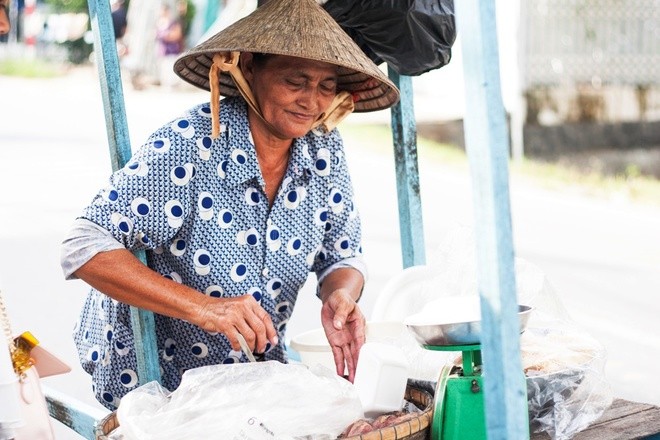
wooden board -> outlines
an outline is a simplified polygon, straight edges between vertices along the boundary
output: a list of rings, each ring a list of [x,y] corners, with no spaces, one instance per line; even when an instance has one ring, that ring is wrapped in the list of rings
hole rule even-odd
[[[610,408],[606,410],[603,416],[586,429],[575,436],[573,440],[627,440],[655,438],[660,439],[660,407],[653,405],[619,399],[615,399]],[[547,440],[551,437],[545,432],[531,435],[531,440]]]

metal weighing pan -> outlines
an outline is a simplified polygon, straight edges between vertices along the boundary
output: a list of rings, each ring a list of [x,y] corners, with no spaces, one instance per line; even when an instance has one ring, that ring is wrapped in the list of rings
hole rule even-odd
[[[420,345],[441,346],[468,345],[479,344],[481,340],[481,320],[467,322],[428,324],[416,324],[407,319],[404,323]],[[520,323],[520,330],[521,334],[526,328],[532,310],[531,306],[519,305],[518,315]]]

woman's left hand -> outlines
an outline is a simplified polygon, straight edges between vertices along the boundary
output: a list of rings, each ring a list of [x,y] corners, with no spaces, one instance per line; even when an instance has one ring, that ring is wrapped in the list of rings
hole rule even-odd
[[[343,376],[346,368],[348,372],[348,380],[353,383],[360,350],[365,341],[365,334],[366,320],[355,300],[355,295],[347,288],[339,288],[325,295],[321,315],[322,324],[333,353],[337,374]]]

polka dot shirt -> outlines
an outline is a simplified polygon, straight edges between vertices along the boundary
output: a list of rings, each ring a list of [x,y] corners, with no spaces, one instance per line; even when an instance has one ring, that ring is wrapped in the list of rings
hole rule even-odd
[[[336,130],[324,135],[309,134],[293,141],[288,167],[274,203],[269,207],[248,123],[246,103],[242,98],[225,98],[221,105],[221,133],[218,139],[210,138],[211,123],[209,103],[194,107],[183,116],[158,129],[134,155],[126,166],[112,175],[108,186],[99,193],[85,210],[82,217],[106,229],[129,250],[145,249],[149,266],[163,276],[192,287],[205,295],[222,298],[252,295],[271,316],[279,337],[279,345],[268,347],[265,359],[286,362],[284,334],[299,292],[310,272],[321,274],[330,267],[360,256],[360,220],[352,200],[353,194],[340,136]],[[83,368],[92,375],[96,398],[109,409],[116,408],[120,398],[138,384],[136,359],[128,307],[92,289],[85,302],[74,336]],[[175,390],[185,370],[206,365],[247,361],[242,353],[233,350],[224,335],[205,331],[184,321],[156,315],[156,332],[163,387]]]

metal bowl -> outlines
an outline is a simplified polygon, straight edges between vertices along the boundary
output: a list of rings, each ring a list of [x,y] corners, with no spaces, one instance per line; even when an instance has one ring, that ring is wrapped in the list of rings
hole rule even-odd
[[[405,324],[420,345],[441,346],[466,345],[479,344],[481,340],[481,321],[427,325]],[[518,315],[520,324],[520,332],[522,333],[526,328],[532,310],[531,306],[519,305]]]

